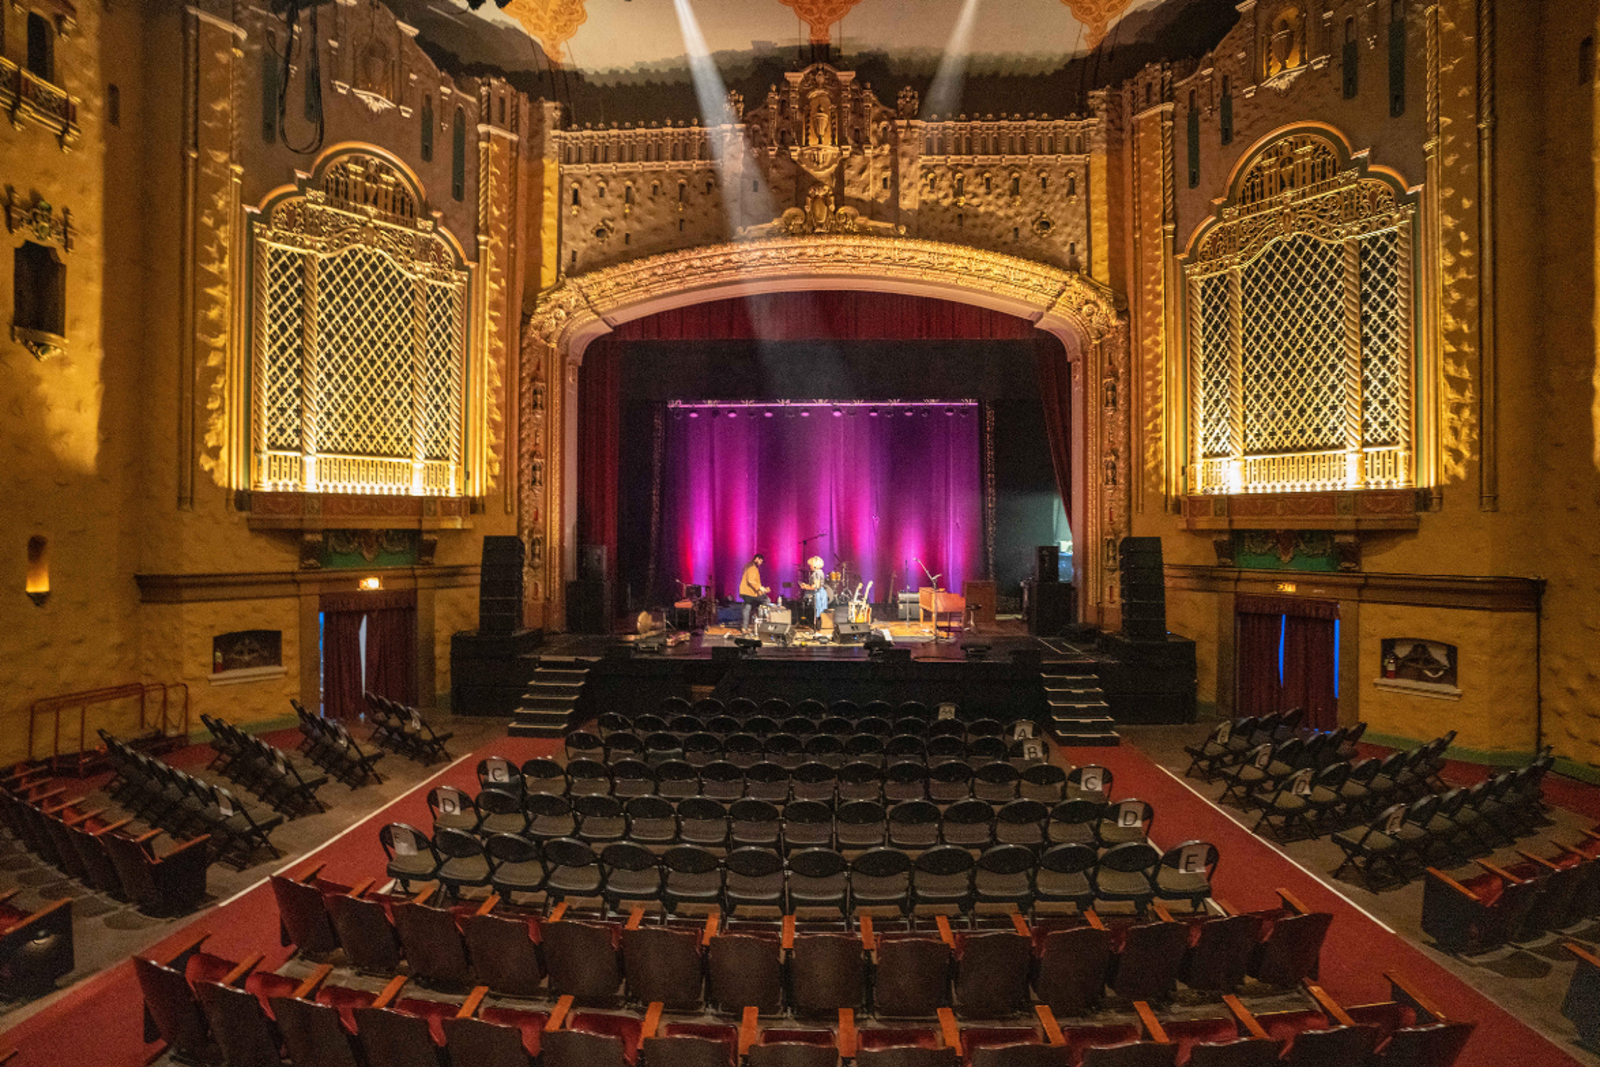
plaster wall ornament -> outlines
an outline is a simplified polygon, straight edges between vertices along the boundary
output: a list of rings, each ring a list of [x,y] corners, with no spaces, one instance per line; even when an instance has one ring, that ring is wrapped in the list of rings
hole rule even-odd
[[[530,35],[537,40],[552,63],[559,65],[567,43],[587,19],[585,0],[513,0],[505,8],[506,13],[516,19]]]
[[[1076,19],[1084,25],[1086,48],[1094,50],[1105,38],[1112,22],[1122,15],[1130,5],[1130,0],[1062,0]]]
[[[831,27],[842,19],[861,0],[780,0],[780,2],[793,9],[801,20],[807,23],[810,29],[810,39],[815,44],[829,43]]]

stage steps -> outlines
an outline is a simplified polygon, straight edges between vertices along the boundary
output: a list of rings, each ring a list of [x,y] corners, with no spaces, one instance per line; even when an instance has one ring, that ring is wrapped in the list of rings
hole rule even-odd
[[[509,731],[510,736],[561,737],[583,721],[584,688],[590,676],[593,658],[584,657],[542,656],[510,724]]]
[[[1050,728],[1058,744],[1065,746],[1115,746],[1121,742],[1097,676],[1083,663],[1063,663],[1045,664],[1042,679],[1050,722]]]

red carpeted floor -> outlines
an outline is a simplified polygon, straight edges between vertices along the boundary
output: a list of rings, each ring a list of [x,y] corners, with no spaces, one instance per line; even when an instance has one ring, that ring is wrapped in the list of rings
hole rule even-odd
[[[1114,796],[1141,796],[1159,812],[1152,836],[1162,846],[1196,838],[1214,842],[1223,854],[1215,882],[1216,896],[1238,910],[1276,906],[1275,888],[1287,888],[1308,906],[1336,914],[1323,955],[1322,984],[1339,1002],[1356,1004],[1388,999],[1383,973],[1392,969],[1429,992],[1446,1014],[1479,1023],[1459,1063],[1461,1067],[1554,1067],[1578,1062],[1289,861],[1284,855],[1218,811],[1136,749],[1125,747],[1070,750],[1061,755],[1073,763],[1102,763],[1115,773]],[[0,1036],[0,1049],[16,1046],[21,1052],[11,1067],[58,1067],[65,1062],[107,1067],[141,1067],[162,1051],[143,1042],[141,999],[131,965],[125,963],[82,983],[56,1002]],[[379,827],[394,820],[428,827],[427,791],[445,782],[476,791],[475,763],[492,752],[519,761],[558,750],[560,742],[507,738],[459,760],[293,866],[325,861],[325,877],[350,882],[382,874],[385,860],[376,835]],[[267,969],[281,964],[292,951],[278,945],[277,910],[270,887],[264,882],[174,931],[161,945],[178,943],[200,929],[212,932],[209,951],[237,959],[265,950]]]

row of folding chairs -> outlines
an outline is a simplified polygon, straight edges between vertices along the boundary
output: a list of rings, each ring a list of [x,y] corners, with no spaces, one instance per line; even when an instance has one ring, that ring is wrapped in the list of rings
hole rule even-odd
[[[1470,955],[1490,951],[1505,944],[1535,941],[1550,932],[1568,929],[1600,917],[1600,830],[1587,830],[1574,846],[1553,842],[1558,853],[1550,858],[1519,849],[1520,861],[1502,866],[1480,859],[1481,874],[1458,879],[1438,868],[1429,867],[1423,893],[1422,927],[1444,950]]]
[[[160,831],[133,834],[130,818],[108,819],[104,809],[88,809],[82,799],[62,799],[67,787],[53,785],[48,778],[17,776],[0,785],[0,816],[18,843],[45,863],[92,890],[133,904],[154,915],[183,914],[196,908],[205,894],[207,871],[213,855],[210,836],[200,835],[157,855],[153,844]],[[52,936],[66,937],[65,956],[71,960],[70,913],[64,933],[51,927],[38,945],[41,962],[58,959]]]
[[[102,730],[101,734],[114,775],[104,788],[112,801],[135,819],[180,838],[208,835],[213,854],[242,869],[259,853],[280,854],[268,835],[284,822],[284,814],[247,804],[226,787],[205,780],[142,753]]]
[[[312,810],[323,811],[327,807],[315,794],[329,780],[327,774],[318,774],[303,767],[282,749],[210,716],[203,716],[212,735],[213,766],[276,810],[292,817]],[[141,768],[166,767],[160,761],[146,756],[119,742],[103,728],[99,733],[108,751],[114,774],[113,782],[136,791],[142,777]],[[126,772],[131,772],[137,781],[131,783]]]
[[[855,760],[838,767],[812,760],[790,767],[765,759],[742,767],[726,760],[697,767],[679,759],[652,766],[640,760],[622,759],[607,763],[591,759],[573,759],[565,765],[546,757],[532,758],[519,766],[502,757],[490,756],[478,762],[479,786],[529,798],[539,795],[613,795],[624,799],[653,795],[674,798],[702,795],[724,800],[750,797],[781,803],[788,800],[929,799],[937,803],[954,803],[970,797],[1001,803],[1020,797],[1050,804],[1071,797],[1108,798],[1115,778],[1110,770],[1094,764],[1071,768],[1049,763],[1030,764],[1024,770],[1005,760],[978,761],[950,760],[932,765],[913,758],[887,761]]]
[[[1247,752],[1266,742],[1281,742],[1301,733],[1304,715],[1302,709],[1294,708],[1261,715],[1241,716],[1219,722],[1206,739],[1198,744],[1185,746],[1185,752],[1191,756],[1191,763],[1184,774],[1190,778],[1198,771],[1201,777],[1210,780],[1217,770],[1241,760]],[[1364,734],[1364,725],[1358,724],[1357,728]]]
[[[668,719],[681,714],[693,714],[706,718],[723,713],[742,719],[758,714],[779,719],[795,714],[816,718],[832,716],[854,719],[865,717],[900,718],[918,718],[929,721],[943,717],[960,718],[959,706],[952,702],[945,702],[933,707],[921,701],[903,701],[894,703],[884,700],[874,700],[862,704],[846,699],[826,703],[814,698],[804,698],[792,701],[779,697],[766,698],[760,701],[747,697],[738,697],[725,701],[715,697],[700,698],[692,703],[683,697],[674,696],[663,699],[656,714]]]
[[[567,735],[568,755],[578,754],[573,750],[627,744],[627,737],[636,739],[658,733],[669,733],[681,739],[706,732],[718,738],[747,733],[760,738],[786,733],[804,738],[822,734],[843,737],[871,735],[883,738],[903,734],[932,737],[945,736],[971,741],[989,737],[1016,740],[1038,736],[1038,725],[1031,719],[1017,719],[1003,726],[999,719],[987,718],[969,721],[955,718],[929,720],[912,714],[891,719],[883,716],[846,717],[834,715],[815,717],[795,713],[780,719],[760,714],[741,719],[730,715],[700,716],[682,713],[669,719],[648,713],[628,719],[616,713],[606,713],[597,720],[597,732],[575,730]]]
[[[290,702],[297,715],[301,737],[299,750],[314,764],[353,789],[369,782],[379,782],[383,780],[375,765],[386,755],[381,752],[366,752],[346,726],[337,720],[322,718],[311,714],[296,700],[291,697]],[[213,736],[212,744],[221,760],[242,746],[243,730],[202,715],[211,727]],[[219,729],[228,750],[218,748]]]
[[[1392,804],[1369,823],[1334,833],[1332,839],[1346,855],[1334,876],[1353,866],[1370,885],[1382,874],[1394,881],[1407,881],[1428,865],[1439,862],[1456,862],[1537,831],[1543,818],[1542,779],[1554,762],[1548,751],[1524,767],[1499,773],[1470,787],[1458,787],[1441,794],[1430,794],[1409,802]]]
[[[489,1004],[489,986],[476,987],[463,999],[403,995],[409,977],[399,976],[377,992],[328,983],[331,970],[322,966],[306,980],[258,970],[263,953],[241,962],[204,953],[205,934],[156,959],[134,957],[148,1019],[177,1060],[261,1064],[379,1063],[396,1067],[637,1067],[838,1067],[847,1060],[861,1067],[1096,1067],[1260,1067],[1269,1063],[1451,1066],[1474,1026],[1447,1018],[1421,993],[1390,974],[1390,1000],[1345,1008],[1315,984],[1305,984],[1306,1008],[1256,1015],[1234,998],[1225,1017],[1162,1021],[1147,1001],[1133,1000],[1130,1021],[1062,1025],[1048,1003],[1034,1006],[1038,1023],[964,1024],[946,1007],[921,1024],[858,1025],[854,1006],[829,1007],[868,994],[866,971],[852,971],[850,936],[830,935],[796,940],[786,955],[796,1002],[817,1005],[796,1024],[763,1025],[761,1005],[751,996],[734,996],[736,1022],[677,1020],[667,1013],[683,994],[667,967],[634,989],[661,991],[642,1011],[590,1010],[570,993],[546,1010]],[[745,937],[713,935],[705,952],[714,972],[753,973],[758,982],[736,992],[759,993],[773,988],[767,944],[747,945]],[[954,988],[994,999],[979,982],[1009,962],[1009,940],[1003,933],[962,958]],[[627,932],[624,948],[675,955],[698,951],[699,935],[647,928]],[[1015,985],[1015,972],[1003,972],[1007,990]],[[896,951],[885,937],[875,951]]]
[[[766,984],[796,944],[818,934],[856,933],[856,966],[877,964],[878,977],[867,975],[868,996],[837,1007],[866,1008],[890,1017],[930,1016],[950,1004],[950,974],[979,956],[973,941],[1004,948],[1004,965],[953,1001],[958,1012],[970,1018],[994,1018],[1028,1009],[1029,990],[1058,1013],[1080,1014],[1097,1008],[1106,989],[1124,998],[1166,999],[1180,982],[1194,990],[1234,992],[1251,980],[1281,989],[1316,974],[1331,914],[1307,909],[1284,890],[1276,908],[1233,915],[1218,905],[1179,919],[1157,904],[1152,921],[1133,915],[1101,915],[1095,911],[1029,920],[1014,910],[964,920],[945,913],[907,917],[878,906],[820,921],[818,908],[800,918],[760,921],[706,907],[692,919],[666,916],[650,901],[634,902],[615,919],[564,900],[540,916],[491,896],[475,909],[447,906],[429,885],[419,893],[370,892],[370,883],[351,888],[324,881],[313,871],[273,878],[286,941],[321,959],[342,948],[346,964],[366,973],[393,974],[401,969],[434,985],[486,984],[498,994],[518,997],[569,996],[589,1005],[665,1000],[674,1011],[734,1011],[755,1003],[764,1014],[806,1009],[784,993],[793,983]],[[751,975],[717,967],[702,951],[720,936],[751,939],[720,942],[733,963],[757,950],[771,963]]]
[[[428,799],[435,832],[445,829],[483,836],[504,833],[524,835],[539,841],[571,836],[595,845],[625,840],[658,849],[681,843],[716,848],[760,845],[785,848],[835,847],[848,852],[885,845],[913,849],[948,843],[976,849],[993,844],[1015,844],[1038,848],[1051,844],[1088,844],[1103,848],[1148,838],[1155,808],[1136,797],[1108,803],[1090,799],[1064,801],[1052,807],[1028,798],[998,804],[970,798],[942,808],[926,799],[903,800],[888,806],[877,800],[852,800],[831,804],[817,799],[793,800],[782,806],[749,796],[728,803],[709,797],[690,797],[672,801],[657,796],[633,797],[625,803],[614,796],[531,795],[520,800],[510,793],[486,788],[473,798],[448,785],[431,789]]]
[[[1300,770],[1324,771],[1334,765],[1350,763],[1358,751],[1353,743],[1341,741],[1345,727],[1334,731],[1308,731],[1281,741],[1268,741],[1256,746],[1228,764],[1214,767],[1211,780],[1220,777],[1226,784],[1221,800],[1232,800],[1247,809],[1255,805],[1260,790],[1274,786],[1290,773]]]
[[[1049,760],[1049,745],[1042,736],[1009,740],[999,737],[981,737],[969,740],[952,734],[925,736],[908,733],[891,735],[818,733],[808,736],[782,732],[762,736],[742,732],[718,736],[705,731],[686,735],[659,732],[649,734],[615,733],[601,743],[598,735],[586,734],[595,744],[587,745],[569,735],[566,754],[569,760],[590,759],[597,761],[638,760],[654,766],[667,761],[686,761],[697,767],[724,760],[745,767],[764,760],[792,767],[804,762],[820,762],[837,767],[851,761],[914,760],[931,764],[946,760],[996,761],[1013,760],[1020,768]]]
[[[388,859],[387,874],[402,882],[439,880],[455,895],[463,889],[491,887],[498,891],[601,898],[616,906],[623,900],[657,899],[673,910],[685,904],[770,906],[785,910],[803,907],[915,906],[945,904],[967,911],[980,904],[1009,903],[1020,909],[1065,902],[1088,908],[1095,900],[1128,902],[1141,911],[1156,899],[1200,902],[1209,895],[1211,874],[1219,858],[1213,845],[1191,841],[1162,853],[1142,837],[1100,850],[1086,843],[1034,847],[1013,843],[959,845],[940,842],[934,833],[927,842],[909,846],[876,846],[847,854],[825,846],[783,848],[779,838],[746,845],[735,836],[724,845],[675,844],[656,851],[636,841],[588,842],[574,838],[537,839],[507,832],[485,838],[443,827],[430,836],[407,824],[394,823],[379,832]]]
[[[451,758],[446,746],[453,736],[453,732],[437,732],[416,707],[409,707],[389,698],[368,692],[364,696],[369,709],[368,720],[372,728],[371,741],[426,765]]]

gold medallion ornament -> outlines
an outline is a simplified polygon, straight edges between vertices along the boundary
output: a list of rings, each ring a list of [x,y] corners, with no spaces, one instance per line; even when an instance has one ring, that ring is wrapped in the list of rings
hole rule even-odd
[[[1111,23],[1122,15],[1129,6],[1131,0],[1061,0],[1085,27],[1087,47],[1092,51],[1105,39]]]
[[[561,57],[567,43],[587,19],[585,0],[513,0],[504,10],[519,22],[530,36],[538,41],[551,61],[560,66]]]
[[[810,39],[815,44],[829,43],[831,27],[842,19],[861,0],[780,0],[784,5],[794,9],[798,17],[810,26]]]

